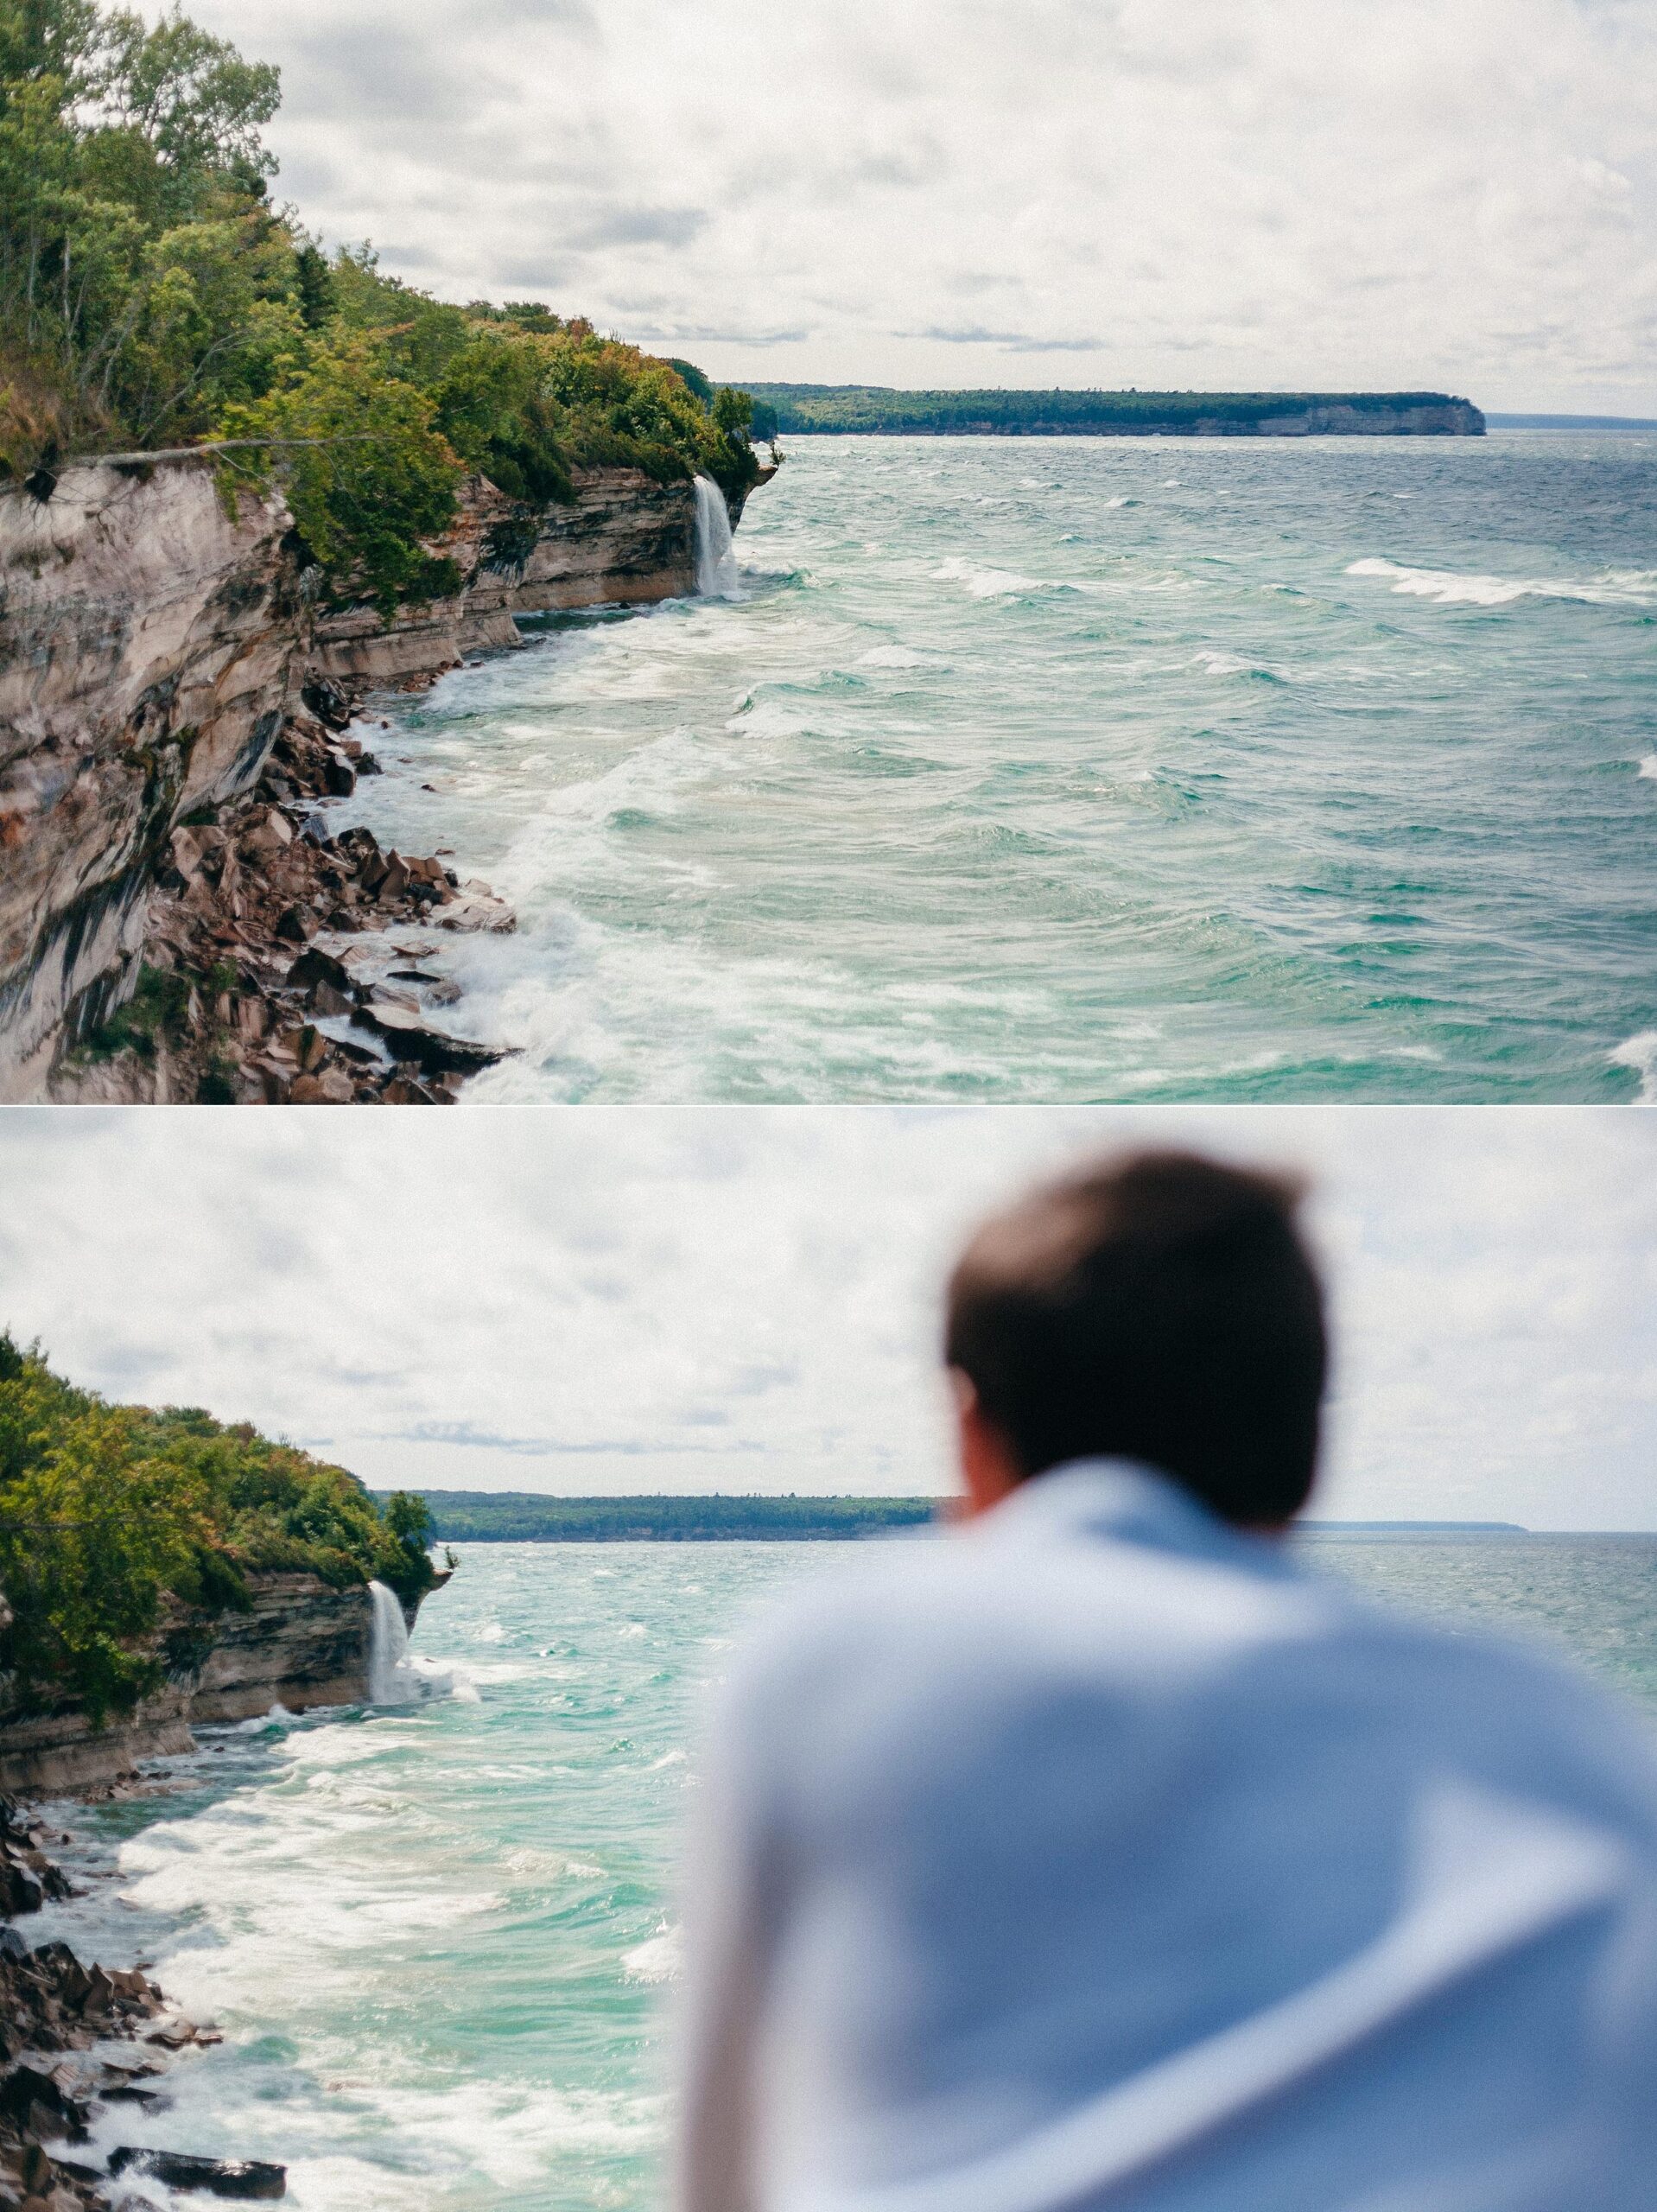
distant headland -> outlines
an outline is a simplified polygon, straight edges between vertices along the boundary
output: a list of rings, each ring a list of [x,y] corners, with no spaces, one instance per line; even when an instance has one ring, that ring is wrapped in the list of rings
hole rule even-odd
[[[430,1515],[435,1540],[459,1542],[833,1540],[883,1535],[947,1518],[950,1500],[934,1497],[782,1496],[757,1494],[571,1496],[430,1490],[418,1493]],[[1518,1524],[1495,1522],[1303,1522],[1302,1532],[1333,1536],[1524,1535]]]
[[[1082,390],[907,391],[878,386],[757,384],[748,387],[755,404],[754,432],[761,439],[782,432],[848,435],[1020,435],[1308,436],[1326,435],[1476,436],[1485,434],[1485,416],[1464,398],[1433,392],[1351,393],[1175,392]]]

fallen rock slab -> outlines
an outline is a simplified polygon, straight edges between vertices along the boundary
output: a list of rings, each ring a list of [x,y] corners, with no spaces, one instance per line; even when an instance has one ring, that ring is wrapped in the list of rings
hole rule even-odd
[[[429,1071],[470,1072],[495,1064],[508,1056],[506,1050],[458,1037],[432,1026],[418,1008],[383,998],[378,994],[359,1010],[357,1020],[386,1039],[398,1059],[412,1059]]]
[[[517,931],[517,917],[511,906],[479,880],[471,879],[462,885],[448,903],[432,912],[429,918],[433,926],[452,931],[506,934]]]
[[[137,2146],[123,2146],[113,2152],[108,2164],[111,2176],[131,2171],[156,2180],[171,2189],[238,2199],[274,2200],[286,2196],[286,2169],[279,2164],[259,2161],[227,2161]]]

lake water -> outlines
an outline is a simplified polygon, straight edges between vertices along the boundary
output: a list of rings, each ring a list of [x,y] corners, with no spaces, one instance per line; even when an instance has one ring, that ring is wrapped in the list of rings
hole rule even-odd
[[[86,1897],[28,1923],[31,1942],[59,1933],[111,1966],[149,1961],[168,1993],[227,2031],[223,2046],[187,2056],[169,2077],[171,2112],[103,2123],[100,2138],[285,2162],[295,2212],[640,2212],[657,2203],[665,2126],[661,2004],[677,1959],[670,1891],[695,1707],[750,1606],[834,1563],[834,1544],[465,1547],[460,1573],[423,1611],[414,1649],[452,1677],[453,1692],[416,1707],[245,1726],[169,1769],[174,1794],[74,1813],[81,1871],[105,1874]],[[1321,1565],[1379,1586],[1401,1603],[1550,1637],[1657,1714],[1657,1538],[1311,1541]]]
[[[338,810],[409,850],[444,847],[515,901],[522,930],[442,955],[473,994],[456,1021],[518,1052],[468,1095],[543,1100],[1628,1099],[1657,1092],[1657,435],[1497,433],[1482,441],[792,440],[779,478],[753,498],[737,541],[743,597],[545,620],[528,649],[449,677],[376,737],[389,770]]]

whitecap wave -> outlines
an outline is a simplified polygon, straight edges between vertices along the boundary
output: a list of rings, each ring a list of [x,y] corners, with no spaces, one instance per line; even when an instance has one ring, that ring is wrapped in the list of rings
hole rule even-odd
[[[1047,590],[1055,588],[1041,580],[981,564],[964,556],[950,556],[931,572],[936,580],[962,583],[973,597],[981,599],[1013,595],[1028,591]]]
[[[1642,757],[1638,766],[1638,775],[1640,779],[1657,781],[1657,753]]]
[[[1629,1070],[1638,1077],[1640,1084],[1638,1096],[1641,1103],[1657,1103],[1657,1030],[1648,1030],[1636,1033],[1613,1049],[1608,1056],[1610,1065]]]
[[[1596,579],[1515,579],[1411,566],[1381,557],[1368,557],[1348,564],[1347,575],[1387,579],[1395,594],[1428,599],[1442,604],[1501,607],[1531,597],[1601,605],[1657,606],[1657,570],[1609,570]]]
[[[662,1983],[677,1976],[682,1963],[682,1931],[663,1921],[651,1936],[623,1955],[622,1965],[629,1979],[648,1983]]]

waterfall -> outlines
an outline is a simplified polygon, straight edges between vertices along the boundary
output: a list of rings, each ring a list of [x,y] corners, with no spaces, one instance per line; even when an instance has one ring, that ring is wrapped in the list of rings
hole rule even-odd
[[[422,1694],[419,1679],[408,1659],[409,1635],[401,1605],[390,1589],[376,1580],[368,1585],[373,1608],[368,1665],[368,1700],[373,1704],[398,1704],[414,1700]]]
[[[731,599],[740,596],[728,512],[722,493],[710,479],[699,475],[695,480],[695,553],[696,589],[700,595]]]

